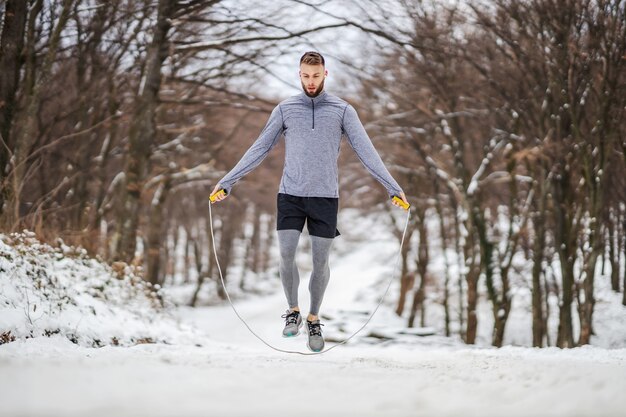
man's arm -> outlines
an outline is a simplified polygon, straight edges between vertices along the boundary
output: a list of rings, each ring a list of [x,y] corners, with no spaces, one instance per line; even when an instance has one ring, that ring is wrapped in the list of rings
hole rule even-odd
[[[349,104],[344,111],[343,122],[343,127],[348,141],[362,163],[372,176],[384,186],[390,197],[395,195],[400,197],[406,201],[402,189],[389,173],[382,160],[374,147],[361,122],[355,109]]]
[[[265,126],[260,135],[250,148],[246,152],[241,159],[231,171],[219,181],[212,194],[220,189],[224,189],[228,195],[234,184],[260,164],[276,144],[283,131],[283,120],[280,106],[276,106],[272,112]],[[223,198],[218,199],[220,202]]]

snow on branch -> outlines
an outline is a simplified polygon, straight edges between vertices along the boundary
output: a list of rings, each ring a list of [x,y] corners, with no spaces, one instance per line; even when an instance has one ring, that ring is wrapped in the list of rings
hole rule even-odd
[[[444,169],[429,155],[424,151],[419,142],[410,134],[413,132],[421,135],[425,133],[424,129],[418,128],[403,128],[404,132],[410,139],[412,144],[427,164],[433,171],[437,177],[441,179],[449,188],[454,194],[461,198],[463,194],[452,176]]]
[[[210,179],[218,179],[225,173],[222,171],[217,171],[213,169],[215,160],[211,160],[210,162],[198,165],[190,169],[182,169],[181,171],[173,173],[165,173],[157,175],[146,182],[144,189],[149,189],[169,179],[175,186],[185,183]]]
[[[494,157],[496,152],[500,149],[506,144],[507,138],[503,138],[496,142],[493,148],[483,159],[480,165],[472,177],[467,189],[467,195],[473,195],[478,187],[478,183],[480,178],[481,178],[490,162],[492,161]],[[490,140],[491,144],[499,135]]]

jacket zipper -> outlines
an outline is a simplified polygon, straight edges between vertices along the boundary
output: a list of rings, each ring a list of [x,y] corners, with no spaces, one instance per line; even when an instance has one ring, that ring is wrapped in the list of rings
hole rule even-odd
[[[314,126],[315,118],[315,104],[313,99],[311,100],[312,102],[312,130],[314,130],[315,124]]]

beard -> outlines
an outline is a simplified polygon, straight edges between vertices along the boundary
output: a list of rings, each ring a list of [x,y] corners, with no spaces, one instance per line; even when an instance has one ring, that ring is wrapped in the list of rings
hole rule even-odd
[[[309,92],[304,83],[301,82],[302,87],[306,95],[313,98],[314,97],[318,96],[322,91],[324,87],[324,84],[325,80],[323,80],[315,91],[312,93]]]

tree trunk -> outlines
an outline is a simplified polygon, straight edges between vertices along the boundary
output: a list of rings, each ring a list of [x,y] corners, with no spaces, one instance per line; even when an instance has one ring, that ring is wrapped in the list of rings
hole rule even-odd
[[[19,84],[20,72],[22,64],[21,54],[24,42],[24,36],[29,3],[25,0],[8,0],[5,7],[5,15],[0,42],[0,80],[0,217],[2,216],[8,188],[7,177],[8,166],[11,156],[11,151],[14,147],[10,136],[15,106],[15,99]]]
[[[161,81],[161,67],[168,54],[168,33],[171,27],[171,18],[175,10],[176,0],[159,0],[157,20],[154,29],[153,38],[147,52],[145,73],[142,78],[129,133],[129,147],[125,170],[126,185],[124,194],[120,202],[121,206],[117,223],[118,244],[114,252],[114,259],[130,262],[133,258],[135,253],[137,233],[140,221],[141,197],[141,192],[148,170],[150,153],[157,133],[155,118]]]
[[[569,172],[562,170],[559,175],[560,179],[553,181],[553,200],[555,219],[555,246],[560,260],[562,283],[562,289],[561,300],[559,308],[559,322],[557,340],[557,346],[563,348],[574,347],[572,316],[572,307],[574,288],[574,263],[576,259],[575,249],[571,219],[575,215],[570,211],[575,209],[569,206],[573,203],[569,185]]]
[[[20,130],[14,141],[13,167],[10,184],[7,188],[7,201],[9,205],[6,210],[8,223],[14,227],[19,227],[19,222],[21,217],[20,208],[22,198],[21,193],[27,171],[27,160],[33,144],[38,136],[38,117],[41,101],[42,89],[48,84],[61,40],[61,33],[67,23],[75,0],[64,0],[61,12],[52,31],[50,39],[47,45],[48,49],[42,65],[37,67],[34,59],[36,38],[35,19],[42,7],[42,1],[38,0],[33,7],[30,16],[28,28],[27,55],[28,60],[25,77],[24,88],[26,94],[25,107],[19,119]],[[35,68],[40,68],[38,73]]]
[[[239,288],[243,291],[245,290],[246,282],[246,275],[248,271],[251,271],[252,259],[254,251],[253,244],[254,235],[259,234],[255,228],[256,224],[255,218],[256,220],[257,214],[254,205],[249,206],[250,215],[248,217],[252,217],[252,226],[253,228],[252,233],[248,238],[243,232],[244,255],[242,263],[241,273],[239,283]]]
[[[163,226],[165,222],[164,208],[169,192],[171,185],[169,176],[164,182],[160,184],[155,192],[152,203],[147,228],[146,249],[146,266],[145,279],[152,284],[160,284],[161,248],[165,230]]]
[[[571,311],[573,299],[574,283],[574,276],[573,267],[561,258],[561,268],[563,280],[562,287],[562,297],[559,309],[559,322],[557,338],[557,346],[562,348],[573,347],[575,346],[573,336],[572,313]]]
[[[623,245],[622,250],[623,248],[623,254],[625,261],[626,259],[626,212],[623,217],[622,232],[620,239],[622,239]],[[625,307],[626,305],[626,267],[624,268],[623,279],[622,291],[623,295],[622,303]]]
[[[543,347],[543,341],[547,330],[544,326],[543,296],[541,274],[542,276],[542,267],[544,259],[545,239],[545,232],[543,212],[543,197],[540,197],[540,206],[535,216],[534,228],[535,230],[535,238],[533,246],[533,251],[532,260],[533,264],[532,269],[532,311],[533,323],[532,327],[533,337],[533,347]],[[546,292],[545,297],[549,295]]]
[[[474,240],[474,233],[469,233],[466,239],[463,250],[465,262],[464,265],[467,271],[465,277],[467,284],[467,322],[465,338],[466,344],[474,344],[476,340],[478,319],[477,314],[478,290],[478,282],[481,272],[481,268],[479,264],[477,266],[476,255],[477,249]],[[473,227],[471,219],[472,217],[468,212],[468,220],[465,225],[468,231],[472,231]]]
[[[619,242],[619,233],[616,234],[616,229],[619,224],[618,214],[611,209],[608,221],[608,238],[609,260],[611,267],[611,282],[612,290],[616,292],[620,292],[620,282],[619,278],[620,266],[620,250],[618,242]]]
[[[268,222],[268,234],[264,248],[263,255],[260,263],[262,271],[267,271],[270,266],[273,242],[277,235],[276,230],[276,216],[273,214]]]
[[[475,344],[477,333],[477,315],[476,308],[477,310],[478,292],[477,288],[478,286],[478,279],[481,271],[475,267],[466,274],[467,288],[467,324],[465,338],[466,344]]]
[[[465,301],[463,283],[467,281],[467,276],[465,271],[466,261],[464,256],[465,252],[462,245],[461,222],[459,218],[459,211],[454,199],[452,199],[452,208],[454,227],[454,234],[455,242],[454,242],[456,254],[458,271],[458,309],[459,331],[461,339],[466,341],[466,330],[464,316],[464,299]]]
[[[492,311],[494,318],[494,326],[492,334],[492,344],[497,347],[497,335],[500,331],[503,335],[503,320],[505,312],[501,309],[500,302],[500,298],[494,286],[494,243],[490,241],[487,235],[485,216],[482,209],[478,206],[474,206],[472,210],[476,232],[480,247],[480,255],[481,257],[480,268],[484,273],[489,298],[492,304]]]
[[[241,207],[237,207],[233,202],[229,216],[223,218],[222,227],[218,252],[222,275],[225,284],[227,283],[228,271],[232,261],[232,252],[235,238],[240,229],[244,211]],[[218,291],[218,296],[223,300],[227,298],[226,293],[218,277],[218,281],[217,285]]]
[[[585,297],[584,301],[580,307],[581,308],[580,315],[580,332],[578,346],[582,345],[589,344],[593,331],[592,320],[595,304],[594,289],[595,269],[597,261],[600,252],[596,249],[591,255],[586,268],[586,275],[583,284],[583,289]]]
[[[429,250],[428,231],[425,219],[426,219],[425,210],[423,207],[417,207],[416,214],[418,217],[418,227],[419,239],[417,263],[417,274],[420,280],[420,284],[414,295],[411,311],[408,323],[408,327],[413,327],[418,307],[420,310],[420,323],[423,328],[425,325],[425,307],[424,303],[425,299],[425,293],[429,260]]]
[[[197,285],[191,300],[190,305],[194,307],[197,301],[198,294],[205,277],[205,271],[203,270],[202,255],[202,248],[199,242],[200,239],[193,239],[192,245],[193,253],[194,251],[195,266],[197,274]]]
[[[506,326],[511,308],[512,300],[509,294],[508,271],[508,267],[503,269],[502,277],[503,285],[502,294],[497,306],[497,311],[494,315],[495,318],[493,340],[493,346],[502,347],[504,342],[504,337]]]
[[[452,319],[450,315],[450,261],[448,257],[448,231],[446,225],[445,216],[439,195],[439,186],[437,181],[433,181],[433,187],[435,198],[435,208],[437,211],[437,215],[439,218],[439,235],[441,239],[441,251],[443,255],[444,263],[444,276],[443,299],[444,322],[445,326],[446,337],[450,337],[450,323]]]
[[[208,249],[207,266],[204,272],[199,274],[198,278],[194,292],[190,301],[190,306],[195,307],[197,303],[198,297],[203,285],[207,278],[210,279],[213,275],[215,262],[214,257],[214,243],[213,239],[211,235],[211,228],[210,219],[207,214],[205,221],[205,226],[207,241],[207,251]]]
[[[440,198],[436,197],[435,200],[435,206],[439,217],[440,237],[442,244],[442,252],[444,260],[444,293],[443,304],[444,312],[445,334],[448,338],[451,334],[450,327],[451,318],[450,314],[449,299],[450,292],[449,288],[450,282],[450,265],[448,255],[448,238],[443,209]],[[435,194],[437,197],[438,191],[437,182],[435,182]]]
[[[591,252],[587,260],[585,267],[585,278],[583,282],[584,301],[580,307],[580,333],[578,342],[578,346],[590,343],[593,332],[593,314],[595,306],[594,285],[596,270],[596,266],[598,259],[603,253],[605,249],[604,228],[600,221],[603,209],[602,182],[600,181],[593,188],[591,197],[592,201],[591,216],[592,228],[589,238],[589,244],[591,248]],[[607,168],[604,164],[603,168]]]
[[[254,273],[254,274],[258,274],[259,270],[259,266],[261,250],[261,216],[262,214],[258,208],[259,207],[255,207],[253,213],[252,227],[253,229],[252,235],[250,239],[251,248],[251,252],[247,260],[248,269]]]
[[[550,293],[550,289],[548,281],[548,277],[544,270],[543,277],[544,299],[544,307],[545,313],[543,317],[543,327],[545,334],[545,346],[550,346],[552,345],[550,333],[548,327],[548,319],[550,316],[551,312],[549,299]]]
[[[187,284],[189,281],[189,271],[191,270],[191,266],[192,262],[191,263],[192,243],[193,237],[189,228],[188,224],[185,224],[184,229],[185,233],[184,250],[183,263],[184,267],[182,277],[182,284]]]
[[[107,7],[99,7],[95,12],[94,16],[84,28],[81,22],[81,18],[78,14],[74,15],[75,20],[77,44],[76,75],[77,90],[79,95],[77,112],[80,129],[88,129],[107,117],[106,105],[103,100],[93,100],[91,87],[103,77],[103,70],[99,57],[103,33],[109,11]],[[76,176],[72,187],[74,191],[69,204],[74,210],[69,222],[70,228],[76,230],[84,230],[88,223],[88,210],[91,195],[89,185],[93,177],[92,168],[94,144],[99,142],[101,133],[99,129],[90,129],[77,143],[75,164],[77,170],[82,174]],[[95,242],[89,240],[88,244],[95,246]]]
[[[98,184],[94,206],[92,212],[91,228],[96,229],[100,228],[100,223],[104,215],[104,209],[103,205],[107,192],[107,174],[106,169],[109,159],[111,148],[117,137],[118,123],[111,123],[105,135],[101,150],[95,162],[95,179]],[[110,74],[107,79],[108,91],[109,100],[107,104],[108,108],[108,116],[112,118],[119,110],[120,104],[117,98],[117,91],[113,77]]]
[[[407,327],[412,328],[415,326],[415,321],[417,314],[418,309],[421,311],[425,298],[424,280],[422,276],[420,276],[420,283],[418,287],[415,291],[413,295],[412,303],[409,316],[407,323]],[[424,321],[423,318],[420,322],[422,327],[424,326]]]
[[[408,268],[408,256],[410,248],[410,243],[409,245],[411,234],[407,233],[407,238],[405,244],[401,250],[401,268],[400,291],[397,306],[395,312],[398,316],[402,316],[405,306],[407,293],[411,290],[414,284],[414,280],[415,278],[413,274],[409,273]],[[400,234],[400,240],[402,237]]]

